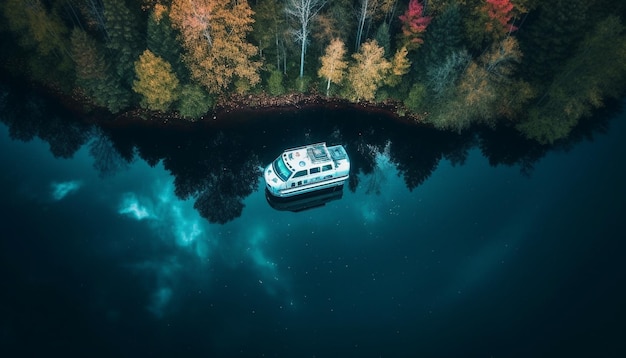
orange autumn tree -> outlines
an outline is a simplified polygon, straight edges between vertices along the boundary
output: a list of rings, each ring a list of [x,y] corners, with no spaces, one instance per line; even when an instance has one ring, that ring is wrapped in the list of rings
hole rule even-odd
[[[261,63],[252,59],[257,53],[257,47],[249,43],[246,38],[248,34],[252,29],[253,13],[246,0],[172,0],[170,15],[173,27],[180,31],[183,46],[186,52],[184,60],[190,71],[193,78],[205,87],[211,93],[216,94],[226,91],[233,83],[237,92],[241,93],[245,92],[260,81],[259,70]]]

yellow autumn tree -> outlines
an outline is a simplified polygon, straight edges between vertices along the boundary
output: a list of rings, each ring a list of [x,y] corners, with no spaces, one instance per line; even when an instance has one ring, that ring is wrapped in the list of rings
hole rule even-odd
[[[209,92],[214,94],[222,92],[230,87],[234,83],[238,92],[245,92],[249,87],[257,84],[260,80],[259,72],[260,62],[251,59],[257,54],[257,47],[248,42],[246,38],[248,34],[252,29],[253,13],[246,0],[173,0],[171,6],[170,17],[173,27],[180,31],[183,46],[186,52],[184,60],[193,78],[205,87]]]
[[[321,66],[318,72],[318,76],[327,80],[326,93],[328,97],[331,82],[337,84],[341,82],[344,76],[345,71],[349,64],[344,59],[346,52],[346,48],[344,42],[335,37],[327,47],[324,56],[320,57]]]
[[[136,78],[133,82],[133,90],[142,96],[141,106],[153,110],[166,111],[172,103],[178,99],[179,94],[178,89],[179,85],[179,81],[173,71],[170,63],[155,55],[149,50],[145,50],[135,63],[135,68]]]
[[[382,84],[391,69],[392,65],[384,56],[384,48],[378,45],[377,40],[367,40],[360,48],[358,53],[352,54],[355,62],[349,69],[347,80],[351,87],[352,91],[348,96],[353,100],[358,101],[362,99],[367,100],[373,100],[377,90]]]
[[[400,84],[403,75],[405,75],[409,71],[411,64],[407,56],[408,55],[408,51],[406,47],[403,47],[397,50],[391,62],[391,70],[388,76],[385,80],[385,84],[389,86],[394,87]]]

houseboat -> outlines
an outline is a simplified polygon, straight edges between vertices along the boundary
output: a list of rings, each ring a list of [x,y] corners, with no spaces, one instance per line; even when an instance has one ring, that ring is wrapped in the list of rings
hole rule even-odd
[[[275,197],[284,198],[342,186],[349,177],[350,163],[346,150],[342,145],[328,146],[323,142],[285,150],[282,154],[265,168],[264,177],[268,192]]]

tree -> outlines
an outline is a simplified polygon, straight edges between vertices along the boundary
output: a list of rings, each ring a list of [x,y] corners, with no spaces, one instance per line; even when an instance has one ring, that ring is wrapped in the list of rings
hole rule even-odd
[[[423,15],[423,5],[417,0],[410,0],[408,8],[404,14],[399,17],[402,24],[402,36],[401,34],[402,45],[410,49],[416,49],[424,42],[422,38],[425,31],[432,19],[431,17]]]
[[[72,57],[75,61],[76,73],[76,85],[88,96],[92,99],[95,105],[105,107],[110,111],[115,113],[130,105],[130,92],[124,88],[114,70],[108,67],[103,52],[98,46],[97,42],[84,31],[76,28],[72,31],[71,38]]]
[[[554,75],[559,72],[563,64],[570,58],[585,34],[591,31],[592,27],[589,21],[589,12],[590,2],[586,0],[557,0],[546,3],[542,2],[537,12],[536,18],[526,25],[527,31],[519,34],[523,52],[525,56],[525,78],[536,86],[545,86],[549,85]]]
[[[173,0],[170,12],[170,18],[174,27],[180,31],[184,49],[187,50],[184,58],[193,78],[207,88],[209,92],[214,94],[226,91],[234,83],[240,83],[236,88],[241,93],[251,86],[255,85],[261,80],[258,73],[261,63],[251,59],[257,54],[257,47],[249,43],[246,38],[248,34],[252,29],[253,13],[246,0]]]
[[[365,23],[371,19],[378,3],[378,0],[359,0],[358,15],[358,24],[355,41],[355,52],[359,51],[360,45],[362,40]]]
[[[428,29],[424,37],[424,44],[420,47],[418,60],[421,66],[416,66],[420,70],[426,72],[435,67],[437,67],[443,62],[454,52],[462,49],[462,27],[460,10],[458,4],[454,4],[449,6],[438,16],[434,18]]]
[[[402,47],[401,49],[397,50],[391,62],[391,70],[388,76],[385,80],[385,84],[389,86],[394,87],[401,83],[402,77],[409,71],[411,64],[407,56],[408,55],[408,51],[406,47]]]
[[[536,140],[541,143],[547,144],[566,137],[578,122],[582,118],[590,113],[592,109],[602,106],[604,97],[618,97],[622,94],[623,85],[626,81],[626,36],[624,27],[621,23],[619,17],[612,15],[600,22],[593,31],[588,34],[558,73],[544,95],[529,110],[529,119],[517,125],[517,129],[527,137]]]
[[[455,87],[445,92],[438,103],[429,119],[437,128],[455,130],[459,132],[468,128],[475,123],[480,123],[494,126],[497,119],[501,116],[507,114],[506,108],[523,103],[529,99],[532,92],[526,91],[528,87],[526,83],[515,78],[514,73],[517,64],[521,62],[521,53],[517,41],[512,37],[507,37],[499,43],[495,44],[476,61],[472,61],[466,66]]]
[[[517,30],[517,27],[512,24],[513,16],[512,11],[514,8],[514,4],[509,0],[487,0],[483,6],[483,11],[487,13],[488,17],[493,20],[487,23],[486,31],[490,33],[497,33],[501,36],[508,34]]]
[[[8,0],[0,5],[9,29],[17,36],[20,46],[28,52],[36,52],[36,54],[29,54],[26,60],[29,66],[28,73],[32,78],[49,84],[54,83],[56,87],[60,84],[66,86],[73,81],[71,53],[69,41],[69,30],[59,15],[54,11],[49,11],[45,5],[39,0],[29,0],[25,1],[13,0]]]
[[[282,82],[283,80],[283,73],[277,70],[272,70],[268,79],[268,85],[267,83],[269,93],[274,96],[278,96],[285,93],[285,89]]]
[[[187,73],[181,63],[182,48],[180,43],[177,39],[177,34],[172,27],[169,17],[169,9],[160,4],[156,4],[148,18],[147,27],[147,47],[154,55],[162,58],[171,64],[173,69],[179,78]]]
[[[457,80],[464,71],[472,58],[466,50],[458,50],[451,53],[437,66],[430,67],[426,74],[426,86],[434,96],[435,99],[441,98],[455,85]]]
[[[326,47],[325,55],[320,58],[321,66],[318,72],[318,76],[327,79],[326,94],[328,97],[331,82],[337,84],[341,82],[348,64],[344,59],[346,52],[345,44],[341,40],[336,38]]]
[[[387,23],[382,23],[378,28],[375,34],[374,38],[384,49],[386,54],[389,54],[391,50],[391,36],[389,26]]]
[[[352,92],[348,95],[352,100],[359,101],[360,99],[369,100],[373,100],[375,96],[376,91],[382,84],[391,69],[392,65],[384,56],[384,49],[374,40],[367,40],[361,47],[358,53],[352,54],[355,62],[348,70],[348,79]]]
[[[171,65],[160,57],[156,56],[149,50],[145,50],[135,63],[135,67],[136,79],[133,83],[133,90],[142,96],[141,105],[146,108],[159,111],[166,111],[174,101],[178,99],[178,90],[179,82],[175,74],[173,73]]]
[[[143,32],[139,30],[139,20],[127,7],[124,0],[103,0],[104,6],[104,14],[106,21],[106,28],[108,36],[107,47],[113,51],[113,56],[114,60],[109,62],[115,65],[117,75],[122,82],[130,87],[134,73],[134,63],[144,47]]]
[[[307,43],[310,32],[310,26],[312,21],[325,4],[326,0],[287,0],[285,11],[287,15],[295,19],[299,26],[299,27],[295,32],[297,42],[299,42],[301,46],[300,51],[300,68],[299,77],[302,78],[304,74],[304,63],[307,47]]]
[[[182,86],[179,103],[177,108],[180,114],[184,117],[195,119],[197,119],[207,113],[214,103],[213,99],[201,86],[194,84],[188,84]]]
[[[268,56],[274,55],[275,61],[276,69],[280,70],[284,60],[284,41],[285,25],[283,4],[277,0],[266,0],[259,3],[254,7],[255,15],[254,29],[251,34],[258,45],[259,53],[262,58],[266,56],[265,52],[268,51]]]

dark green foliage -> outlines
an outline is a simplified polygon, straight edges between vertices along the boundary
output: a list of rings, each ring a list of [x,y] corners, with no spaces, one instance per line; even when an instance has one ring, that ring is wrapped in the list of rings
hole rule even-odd
[[[384,23],[382,23],[378,28],[377,33],[376,31],[375,39],[381,47],[383,47],[387,56],[391,55],[391,39],[388,24]]]
[[[419,83],[414,84],[409,92],[408,97],[405,99],[404,104],[408,109],[414,112],[418,112],[424,108],[424,103],[426,96],[426,87]]]
[[[26,65],[23,69],[29,78],[43,83],[52,84],[56,87],[66,90],[70,90],[73,80],[73,67],[70,54],[69,35],[70,30],[56,11],[49,9],[43,2],[33,0],[26,2],[19,0],[5,0],[0,6],[4,18],[2,22],[7,22],[4,26],[13,33],[22,51],[20,51],[24,58],[17,60]]]
[[[592,1],[586,0],[555,0],[548,2],[542,2],[539,6],[536,13],[530,15],[524,25],[525,31],[521,32],[520,46],[525,56],[524,74],[529,82],[545,84],[549,81],[575,49],[577,44],[593,26],[588,21],[588,11]]]
[[[214,100],[201,86],[194,84],[189,84],[182,87],[180,99],[178,106],[178,111],[182,116],[194,119],[198,119],[207,113],[214,104]]]
[[[94,104],[105,107],[115,114],[130,105],[131,95],[130,91],[121,84],[118,77],[106,64],[103,53],[94,39],[90,37],[87,33],[79,29],[74,29],[71,36],[71,42],[73,58],[76,64],[76,85],[83,90],[84,93],[93,100]]]
[[[285,41],[286,27],[285,19],[283,15],[284,9],[284,3],[277,0],[265,0],[253,6],[255,23],[253,25],[253,31],[251,35],[258,47],[261,55],[267,64],[272,64],[279,69],[283,68],[283,64],[285,53]]]
[[[462,27],[460,10],[458,5],[454,4],[447,7],[443,13],[433,19],[426,33],[424,43],[418,52],[418,63],[422,66],[415,66],[414,68],[426,71],[440,64],[448,58],[453,52],[462,48]]]
[[[271,95],[276,96],[281,95],[285,93],[285,89],[282,82],[283,80],[283,73],[277,70],[273,70],[270,75],[267,86],[268,86],[268,91]]]
[[[103,0],[104,6],[104,15],[106,20],[107,46],[112,52],[110,61],[114,66],[118,77],[130,88],[134,74],[134,63],[139,56],[145,45],[143,33],[140,29],[140,19],[132,12],[128,8],[123,0]]]
[[[518,129],[528,137],[543,143],[550,143],[566,137],[581,118],[591,114],[592,109],[599,107],[603,104],[603,98],[621,96],[626,80],[626,33],[618,17],[610,16],[598,24],[594,30],[588,34],[565,64],[558,72],[554,80],[540,100],[530,110],[529,119],[518,125]]]
[[[167,13],[162,14],[158,20],[154,12],[148,17],[147,28],[147,46],[149,50],[157,56],[162,58],[172,65],[173,70],[180,79],[184,78],[188,78],[187,71],[181,60],[182,47],[177,39],[177,32],[171,27],[171,22]]]

